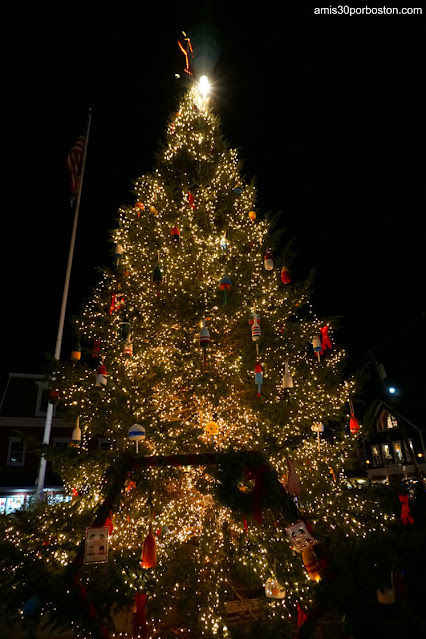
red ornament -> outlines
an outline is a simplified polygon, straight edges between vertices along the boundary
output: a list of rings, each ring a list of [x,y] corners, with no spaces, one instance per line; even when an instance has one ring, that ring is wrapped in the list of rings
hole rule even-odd
[[[332,344],[330,339],[328,335],[328,325],[327,325],[322,328],[320,328],[321,336],[322,336],[321,343],[321,350],[320,355],[322,356],[323,355],[325,350],[330,349],[332,348]]]
[[[401,505],[401,520],[404,525],[410,524],[410,525],[414,524],[414,518],[410,515],[409,498],[409,494],[403,495],[398,495]]]
[[[125,300],[123,295],[119,294],[112,294],[111,298],[110,311],[109,309],[110,314],[122,308],[125,304]]]
[[[146,569],[155,567],[157,554],[156,547],[156,541],[154,536],[152,532],[152,523],[150,523],[149,528],[149,532],[144,542],[143,546],[141,566]]]
[[[111,517],[111,512],[107,517],[104,524],[105,527],[108,527],[109,531],[109,536],[112,534],[113,530],[113,525]]]
[[[195,203],[194,198],[190,191],[188,191],[188,197],[189,203],[194,210],[195,207]]]
[[[171,230],[171,236],[173,241],[177,244],[179,243],[180,239],[180,232],[177,226],[174,226]]]
[[[287,284],[291,282],[290,271],[284,265],[281,270],[281,280],[283,284]]]
[[[354,415],[355,414],[351,413],[351,417],[350,419],[349,426],[351,434],[355,434],[359,431],[360,427],[359,423],[357,419]]]

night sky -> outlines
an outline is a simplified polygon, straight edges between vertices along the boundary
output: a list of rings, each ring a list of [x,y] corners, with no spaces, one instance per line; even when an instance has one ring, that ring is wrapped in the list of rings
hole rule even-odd
[[[183,83],[174,77],[183,71],[184,60],[176,41],[183,29],[193,40],[200,72],[207,72],[214,86],[214,107],[222,119],[222,132],[232,146],[239,148],[247,180],[254,177],[258,188],[258,212],[278,213],[287,239],[295,238],[294,278],[302,278],[316,267],[314,303],[320,317],[340,316],[340,329],[333,338],[348,351],[352,368],[364,367],[372,356],[384,364],[391,380],[402,389],[401,406],[421,426],[421,397],[425,380],[424,277],[424,209],[422,181],[424,170],[424,16],[314,16],[312,6],[299,11],[294,3],[276,9],[259,2],[257,12],[250,12],[246,4],[197,3],[197,10],[187,3],[152,3],[152,7],[122,1],[113,7],[100,3],[86,4],[11,6],[2,9],[3,89],[2,111],[3,183],[0,200],[5,233],[2,253],[3,295],[1,372],[43,372],[47,354],[54,349],[72,222],[65,158],[76,138],[84,131],[89,106],[93,115],[67,315],[76,314],[100,276],[96,268],[110,262],[109,230],[114,227],[118,206],[133,203],[132,180],[154,168],[154,155]],[[67,325],[63,358],[71,351]]]

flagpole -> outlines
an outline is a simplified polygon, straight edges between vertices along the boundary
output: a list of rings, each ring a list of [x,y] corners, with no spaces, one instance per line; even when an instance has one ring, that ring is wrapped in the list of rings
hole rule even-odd
[[[69,286],[76,234],[77,225],[86,160],[89,136],[92,114],[92,109],[89,108],[87,129],[84,149],[79,187],[75,208],[73,225],[64,285],[56,343],[54,356],[55,360],[59,360],[60,356],[62,341],[65,316],[68,296]],[[37,482],[36,498],[40,501],[43,497],[45,477],[47,461],[43,453],[40,460],[39,472]],[[43,444],[48,445],[50,441],[50,437],[53,413],[53,404],[48,402],[47,407],[43,440]]]

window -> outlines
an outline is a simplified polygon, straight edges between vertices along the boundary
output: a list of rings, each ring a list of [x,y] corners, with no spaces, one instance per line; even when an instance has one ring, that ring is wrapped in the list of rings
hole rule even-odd
[[[385,463],[391,463],[394,461],[392,456],[390,444],[383,444],[381,445],[382,451],[382,455]]]
[[[115,448],[115,443],[113,440],[106,438],[98,438],[98,450],[110,450],[114,448]]]
[[[7,461],[7,465],[20,466],[24,466],[25,456],[25,445],[19,437],[9,437],[9,443]]]
[[[387,415],[387,421],[386,426],[387,424],[387,429],[397,428],[398,426],[396,418],[394,417],[389,413]]]
[[[407,448],[406,444],[404,444],[404,447],[406,455],[407,460],[411,462],[412,459],[410,454]],[[412,452],[414,453],[413,441],[410,438],[409,443],[410,447]]]
[[[394,442],[393,445],[395,457],[397,461],[397,462],[402,463],[405,461],[402,447],[401,442]]]
[[[70,438],[64,437],[55,437],[54,439],[53,437],[53,442],[54,448],[59,449],[67,449],[69,446],[71,441]]]
[[[377,445],[373,445],[372,447],[371,445],[372,456],[373,466],[380,466],[382,463],[379,446]]]

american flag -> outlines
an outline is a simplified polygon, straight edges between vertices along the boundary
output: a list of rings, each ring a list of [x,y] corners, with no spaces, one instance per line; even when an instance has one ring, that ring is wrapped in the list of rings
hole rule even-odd
[[[70,186],[71,190],[74,195],[79,193],[82,164],[85,146],[85,136],[80,136],[71,149],[66,159],[66,166],[70,176]]]

